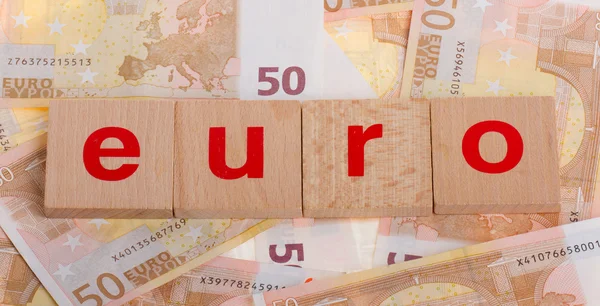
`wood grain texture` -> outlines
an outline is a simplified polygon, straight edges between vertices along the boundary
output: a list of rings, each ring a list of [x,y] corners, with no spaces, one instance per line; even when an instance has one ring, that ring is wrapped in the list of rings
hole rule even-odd
[[[170,101],[130,100],[62,100],[50,102],[50,109],[48,139],[47,173],[44,211],[48,217],[67,218],[169,218],[173,216],[172,206],[173,198],[173,157],[174,103]],[[121,181],[102,181],[89,174],[83,163],[83,146],[90,134],[99,129],[112,126],[128,129],[137,137],[141,153],[139,158],[125,158],[105,157],[101,158],[102,165],[108,169],[117,169],[124,163],[138,163],[139,167],[133,175]],[[102,148],[122,148],[123,144],[119,140],[112,138],[102,142]]]
[[[432,192],[429,105],[427,101],[418,103],[393,99],[387,100],[307,101],[303,105],[303,208],[305,217],[369,217],[392,216],[426,216],[432,214]],[[383,137],[371,140],[365,144],[365,162],[364,177],[348,177],[348,125],[361,125],[365,128],[375,124],[383,124]]]
[[[559,162],[557,148],[554,103],[554,97],[500,98],[463,98],[432,100],[432,136],[435,214],[539,213],[560,211]],[[520,134],[523,141],[523,156],[517,165],[511,170],[503,173],[491,174],[477,171],[467,163],[462,151],[462,141],[466,131],[475,124],[487,120],[496,120],[505,122],[513,126]],[[498,163],[505,158],[507,150],[507,142],[500,133],[490,132],[482,136],[479,145],[482,159],[490,163]]]
[[[176,103],[175,122],[175,187],[174,208],[176,217],[195,218],[294,218],[302,216],[301,131],[301,109],[298,101],[246,101],[213,99],[215,100],[183,101]],[[245,176],[239,179],[227,180],[215,176],[209,168],[208,158],[209,128],[214,127],[226,127],[226,162],[229,167],[237,168],[245,164],[247,148],[247,127],[264,126],[264,178],[249,178]]]

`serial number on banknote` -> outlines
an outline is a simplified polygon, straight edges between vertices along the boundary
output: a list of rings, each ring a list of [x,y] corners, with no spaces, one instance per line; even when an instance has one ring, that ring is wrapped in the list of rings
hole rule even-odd
[[[461,79],[462,77],[462,72],[464,63],[463,59],[464,59],[465,46],[466,42],[462,42],[458,41],[457,43],[455,59],[454,63],[455,63],[452,82],[455,82],[451,86],[451,94],[455,95],[459,95],[460,83],[462,83]]]
[[[274,285],[270,284],[258,283],[254,282],[231,279],[215,277],[206,276],[201,276],[200,284],[202,284],[226,287],[228,283],[231,288],[246,289],[252,288],[254,293],[260,292],[265,290],[269,291],[272,290],[276,290],[286,288],[285,286]]]
[[[71,66],[90,66],[92,62],[91,58],[84,59],[80,59],[70,58],[72,59],[64,58],[23,58],[16,57],[12,58],[7,58],[7,65],[10,66],[62,66],[66,67]]]
[[[0,145],[4,148],[4,152],[5,152],[11,149],[11,144],[9,139],[7,133],[2,124],[0,124]]]
[[[579,253],[591,251],[598,247],[600,250],[600,241],[596,240],[595,242],[591,242],[583,243],[565,247],[551,251],[541,252],[537,254],[529,255],[523,258],[517,259],[518,266],[523,266],[529,264],[535,263],[566,256],[575,253]]]
[[[169,234],[175,232],[175,230],[181,229],[186,223],[186,219],[181,218],[172,225],[167,226],[154,233],[149,237],[139,241],[111,256],[115,263],[116,262],[141,250],[145,247],[155,242],[164,237],[168,237]]]

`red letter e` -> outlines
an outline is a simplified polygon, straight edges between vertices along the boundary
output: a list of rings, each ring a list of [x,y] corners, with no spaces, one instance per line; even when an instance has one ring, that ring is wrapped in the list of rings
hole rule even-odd
[[[106,127],[95,131],[89,136],[84,145],[83,152],[83,161],[86,169],[90,175],[100,180],[109,181],[116,181],[123,180],[133,175],[139,166],[138,164],[123,164],[118,168],[113,170],[107,169],[100,162],[100,157],[140,157],[140,148],[139,143],[135,135],[130,131],[126,129],[118,127]],[[115,138],[121,141],[123,148],[101,148],[102,143],[109,138]]]

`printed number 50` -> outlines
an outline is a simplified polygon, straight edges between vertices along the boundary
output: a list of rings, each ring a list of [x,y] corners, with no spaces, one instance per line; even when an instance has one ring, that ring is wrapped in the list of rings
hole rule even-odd
[[[99,275],[97,279],[97,284],[98,288],[104,296],[108,298],[113,300],[118,299],[124,296],[125,292],[125,288],[123,284],[115,275],[108,273],[104,273]],[[102,306],[103,304],[102,298],[96,294],[89,294],[82,297],[82,291],[90,287],[91,286],[87,283],[72,292],[79,302],[82,304],[86,301],[90,300],[94,300],[96,302],[96,306]],[[105,278],[110,278],[116,286],[118,290],[117,294],[113,294],[106,289],[103,282]]]
[[[284,70],[281,83],[283,88],[284,92],[289,95],[297,95],[303,92],[305,88],[306,79],[304,70],[301,68],[296,66],[292,66]],[[263,96],[269,96],[273,95],[279,91],[280,85],[279,80],[272,76],[268,76],[267,73],[274,73],[279,72],[279,67],[259,67],[258,76],[258,82],[266,82],[270,83],[270,88],[266,90],[258,89],[258,95]],[[295,72],[297,79],[297,83],[294,90],[291,87],[291,74]]]

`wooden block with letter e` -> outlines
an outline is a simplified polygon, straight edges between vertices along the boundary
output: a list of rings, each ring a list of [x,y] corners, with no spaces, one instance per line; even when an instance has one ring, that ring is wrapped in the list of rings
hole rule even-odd
[[[170,101],[128,100],[63,100],[50,102],[50,108],[48,140],[47,171],[44,211],[48,217],[73,218],[167,218],[172,217],[174,103]]]
[[[303,208],[305,217],[369,217],[392,216],[426,216],[432,214],[431,160],[429,106],[428,101],[416,102],[392,99],[387,100],[310,101],[303,103]]]
[[[559,161],[557,151],[555,116],[555,101],[553,97],[501,98],[455,98],[436,100],[432,101],[432,137],[435,214],[539,213],[560,211]]]
[[[175,114],[175,150],[176,154],[174,192],[174,209],[176,217],[205,218],[294,218],[302,216],[301,121],[301,109],[298,101],[249,101],[212,99],[206,100],[177,102]]]

